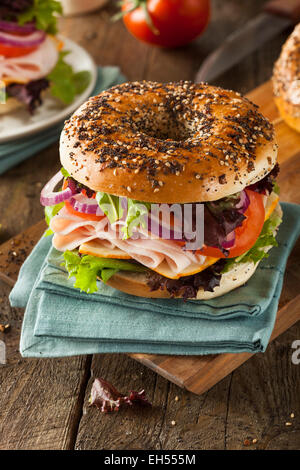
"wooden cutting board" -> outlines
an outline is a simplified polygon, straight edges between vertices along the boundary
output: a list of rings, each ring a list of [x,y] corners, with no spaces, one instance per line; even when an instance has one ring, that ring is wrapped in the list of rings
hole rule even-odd
[[[252,353],[239,353],[202,356],[170,356],[162,355],[130,354],[130,356],[178,385],[187,389],[197,394],[201,394],[210,388],[251,357]],[[278,179],[281,190],[281,200],[286,201],[300,203],[300,135],[288,127],[279,117],[272,98],[271,82],[266,82],[246,96],[260,106],[261,112],[274,123],[279,147],[279,161],[281,168],[280,174]],[[300,319],[300,239],[299,239],[288,261],[275,327],[271,339],[272,340],[289,328]],[[20,267],[45,229],[45,222],[42,221],[0,246],[0,279],[13,286],[16,280]]]

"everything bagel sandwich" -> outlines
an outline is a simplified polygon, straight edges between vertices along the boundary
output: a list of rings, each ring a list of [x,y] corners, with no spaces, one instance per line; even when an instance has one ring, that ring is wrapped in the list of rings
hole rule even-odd
[[[119,85],[91,98],[75,112],[65,124],[60,141],[60,157],[63,168],[42,190],[41,202],[46,208],[46,219],[49,225],[48,233],[53,233],[53,246],[63,253],[65,268],[75,280],[74,286],[89,293],[97,291],[97,279],[130,294],[146,297],[177,297],[197,299],[206,299],[222,295],[245,283],[253,274],[259,262],[276,242],[275,237],[281,218],[276,178],[279,171],[273,125],[259,113],[257,106],[238,93],[207,85],[184,82],[163,84],[143,81]],[[201,244],[195,245],[199,227],[202,234]],[[61,191],[53,191],[63,178]]]

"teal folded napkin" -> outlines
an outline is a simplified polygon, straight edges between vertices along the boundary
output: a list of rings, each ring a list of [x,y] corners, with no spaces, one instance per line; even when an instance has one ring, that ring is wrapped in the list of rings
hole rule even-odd
[[[32,136],[18,140],[2,144],[0,144],[0,175],[9,169],[13,167],[57,141],[63,126],[63,122],[60,123]],[[115,66],[106,66],[104,67],[98,67],[98,75],[94,90],[91,95],[95,95],[112,86],[122,83],[127,79],[120,73],[120,69]]]
[[[207,301],[184,301],[180,299],[152,299],[133,297],[98,282],[99,291],[93,295],[86,294],[72,287],[73,279],[68,280],[67,275],[61,266],[62,255],[51,247],[51,237],[42,238],[22,267],[16,284],[10,295],[11,306],[26,307],[22,330],[20,348],[23,356],[46,357],[53,357],[83,354],[121,352],[161,354],[200,355],[204,354],[248,352],[259,352],[265,350],[274,326],[285,266],[289,254],[300,233],[300,206],[282,202],[283,220],[277,237],[279,246],[271,250],[270,256],[261,262],[252,278],[243,286],[221,297]]]

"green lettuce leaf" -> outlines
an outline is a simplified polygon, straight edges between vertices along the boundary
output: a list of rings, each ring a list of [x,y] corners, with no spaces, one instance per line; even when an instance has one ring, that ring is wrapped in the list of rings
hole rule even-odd
[[[61,172],[65,179],[66,178],[67,178],[71,176],[68,171],[64,168],[62,167],[60,171],[61,171]]]
[[[111,224],[115,222],[121,218],[123,214],[123,210],[121,206],[119,197],[103,192],[97,192],[96,195],[96,200],[99,206],[104,213],[105,213],[109,220]]]
[[[223,211],[228,210],[235,208],[236,204],[239,202],[241,193],[237,191],[237,193],[228,196],[217,201],[217,203],[211,202],[207,202],[206,204],[207,206],[213,214],[217,215],[222,213]]]
[[[143,202],[138,201],[127,198],[127,212],[125,222],[125,224],[122,228],[123,235],[123,239],[126,239],[132,236],[134,228],[140,225],[145,226],[145,216],[147,216],[149,211],[151,207],[151,203]],[[113,223],[122,218],[124,212],[119,197],[102,192],[96,192],[96,199],[101,209],[107,216],[110,222]]]
[[[273,186],[273,192],[275,192],[278,196],[280,193],[280,188],[277,182],[278,181],[274,181]]]
[[[62,6],[60,2],[55,0],[34,0],[33,5],[28,9],[22,13],[18,16],[18,23],[21,25],[31,21],[35,22],[37,29],[42,30],[48,33],[53,35],[57,33],[57,14],[62,14]]]
[[[45,213],[45,220],[48,226],[49,227],[50,223],[51,219],[58,213],[63,206],[64,204],[62,201],[61,203],[51,206],[46,206],[44,211]],[[49,229],[45,232],[44,236],[48,236],[54,233],[53,232],[50,228],[47,228]]]
[[[256,263],[260,261],[260,260],[269,256],[269,253],[264,252],[264,248],[271,246],[278,246],[274,233],[275,229],[279,226],[282,220],[275,210],[271,215],[265,222],[259,237],[253,247],[245,253],[235,258],[228,259],[226,264],[222,272],[227,272],[232,268],[235,263],[244,262],[242,263],[251,262]]]
[[[50,90],[53,96],[57,97],[59,99],[65,104],[69,104],[73,102],[76,95],[81,93],[88,85],[91,79],[91,75],[89,71],[82,71],[74,73],[72,66],[70,65],[64,60],[65,56],[69,54],[69,51],[60,51],[58,60],[56,65],[47,78],[49,79],[50,83]]]
[[[145,217],[148,216],[151,207],[150,203],[135,201],[137,200],[127,199],[128,208],[127,209],[127,214],[125,224],[122,228],[124,235],[123,239],[127,239],[131,237],[133,233],[133,229],[141,225],[144,229],[146,225],[145,221]]]
[[[144,267],[144,266],[117,259],[112,259],[100,258],[89,255],[79,256],[78,252],[74,251],[66,251],[64,254],[64,261],[63,265],[69,273],[69,278],[75,277],[74,287],[79,289],[87,293],[92,293],[97,291],[97,276],[104,282],[107,282],[116,272],[121,271],[143,272],[148,269]]]
[[[63,202],[52,206],[46,206],[44,210],[45,216],[45,220],[48,226],[49,227],[51,219],[59,212],[62,207],[63,207],[64,203]],[[61,171],[62,175],[66,178],[70,176],[68,172],[62,167],[60,171]],[[50,228],[45,232],[44,236],[48,236],[53,234],[53,232]]]

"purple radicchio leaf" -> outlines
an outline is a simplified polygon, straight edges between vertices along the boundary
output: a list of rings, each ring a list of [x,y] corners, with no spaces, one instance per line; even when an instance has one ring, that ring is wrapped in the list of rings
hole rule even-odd
[[[16,98],[19,101],[25,104],[29,112],[32,114],[37,107],[42,104],[41,92],[49,87],[49,81],[44,78],[38,80],[32,81],[26,84],[13,83],[9,85],[6,89],[8,96]]]
[[[80,183],[73,178],[72,177],[68,177],[67,179],[69,187],[76,192],[79,193],[84,189],[86,192],[86,196],[89,198],[93,197],[93,196],[95,193],[96,192],[92,190],[86,186],[84,184]]]
[[[146,399],[144,390],[138,392],[134,391],[130,391],[129,396],[126,396],[120,393],[113,385],[101,378],[96,378],[93,383],[91,391],[90,402],[90,406],[96,406],[101,412],[105,412],[118,411],[121,405],[127,405],[131,406],[134,404],[147,405],[151,406],[151,403]]]
[[[264,178],[250,186],[247,189],[263,194],[269,194],[272,192],[276,177],[278,176],[280,170],[278,162],[274,167],[269,174],[267,174]]]
[[[193,275],[181,277],[180,279],[170,279],[158,274],[153,271],[149,271],[147,274],[147,283],[151,290],[162,290],[166,289],[173,297],[181,297],[185,300],[189,298],[195,298],[200,287],[204,289],[202,290],[212,292],[216,286],[219,286],[222,274],[222,271],[225,265],[226,261],[225,259],[221,259],[213,265],[207,268],[201,272]]]
[[[33,0],[1,0],[0,5],[0,13],[2,9],[5,13],[10,14],[15,14],[23,12],[33,5]]]
[[[227,209],[219,213],[215,212],[213,213],[207,203],[204,209],[204,241],[205,245],[219,248],[224,252],[223,243],[225,242],[226,236],[238,227],[241,226],[246,217],[237,209],[233,208],[231,209]]]

